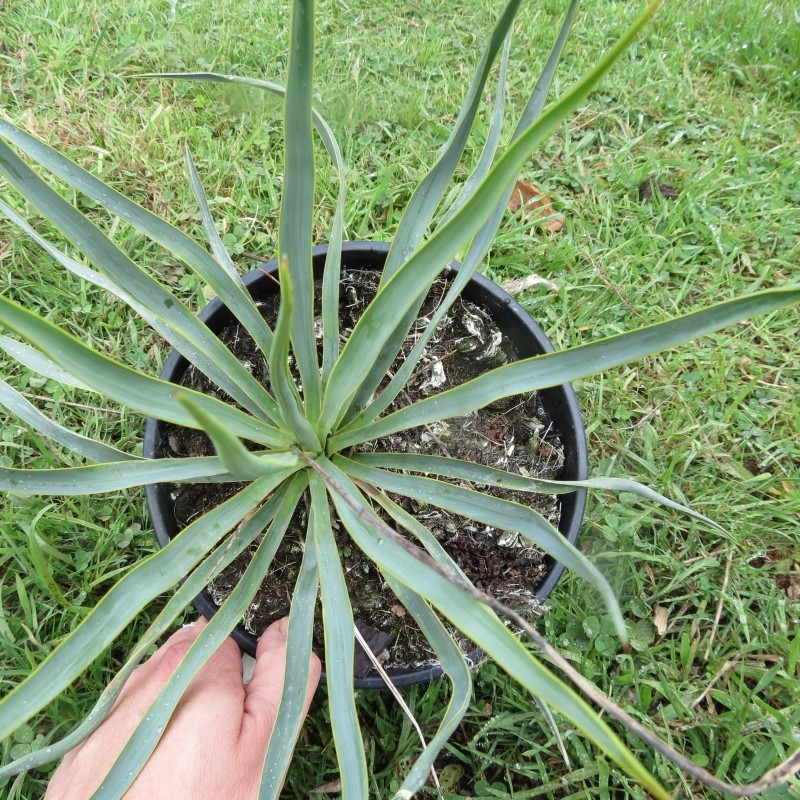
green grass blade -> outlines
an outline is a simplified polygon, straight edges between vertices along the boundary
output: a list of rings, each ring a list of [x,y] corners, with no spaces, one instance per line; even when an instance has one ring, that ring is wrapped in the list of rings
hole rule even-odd
[[[192,416],[172,395],[176,387],[171,383],[147,376],[99,353],[56,326],[5,297],[0,296],[0,322],[10,328],[55,362],[61,368],[68,371],[92,389],[136,411],[186,427],[196,428],[197,424]],[[274,447],[288,447],[292,441],[289,435],[213,397],[187,389],[181,390],[225,424],[234,435]]]
[[[214,550],[182,583],[136,645],[124,665],[114,676],[92,709],[80,725],[59,741],[27,754],[0,768],[0,781],[24,771],[30,770],[59,759],[82,742],[97,729],[110,712],[116,699],[133,671],[156,643],[169,629],[179,615],[207,585],[241,554],[261,533],[274,516],[278,506],[292,482],[304,481],[304,473],[298,473],[283,486],[276,490],[266,503],[249,519],[243,522],[231,536]]]
[[[490,371],[466,383],[418,402],[354,431],[334,437],[330,444],[331,448],[339,449],[405,429],[456,416],[460,416],[490,404],[502,398],[567,383],[669,348],[752,316],[800,302],[800,286],[763,291],[714,305],[692,313],[594,342],[553,353],[517,361]]]
[[[482,263],[494,239],[513,191],[513,180],[491,215],[471,242],[466,256],[443,301],[439,306],[409,355],[393,377],[389,384],[365,410],[353,427],[372,421],[387,409],[406,385],[426,346],[438,326]],[[573,0],[570,6],[555,45],[529,99],[512,139],[513,141],[540,116],[552,80],[571,27],[579,0]],[[497,91],[497,100],[487,142],[474,173],[467,181],[461,196],[442,224],[447,221],[475,191],[475,183],[484,179],[490,165],[489,155],[493,160],[502,123],[502,100],[504,93],[504,75],[501,75]],[[354,399],[356,409],[364,404],[372,392],[362,393],[361,391]],[[371,375],[367,380],[368,387],[376,388],[383,376]]]
[[[589,705],[530,654],[522,643],[483,605],[426,564],[366,523],[336,491],[332,495],[339,516],[359,548],[385,572],[392,575],[400,582],[410,583],[412,575],[415,589],[496,661],[502,668],[534,696],[546,698],[550,706],[569,719],[612,759],[658,800],[671,800],[671,796],[592,709]],[[349,479],[328,461],[325,466],[353,502],[364,504],[363,498]]]
[[[199,671],[209,660],[246,612],[269,570],[270,565],[293,515],[302,491],[302,484],[295,483],[285,494],[274,518],[240,580],[196,639],[126,744],[107,775],[92,796],[90,800],[120,800],[146,763],[158,743],[183,695]]]
[[[13,144],[70,186],[81,192],[124,220],[153,241],[163,246],[193,270],[220,298],[247,330],[263,352],[267,352],[272,336],[270,329],[247,291],[226,272],[202,246],[169,223],[138,205],[44,143],[5,120],[0,119],[0,136]]]
[[[564,481],[530,478],[472,462],[441,456],[404,453],[354,453],[348,457],[355,462],[370,466],[426,473],[454,479],[524,491],[549,494],[561,494],[573,492],[580,488],[631,493],[695,518],[719,531],[724,530],[719,524],[689,507],[672,500],[641,483],[627,478],[599,477],[576,481]]]
[[[302,381],[304,399],[309,416],[317,418],[321,401],[321,389],[314,321],[314,280],[311,256],[312,238],[312,214],[314,195],[314,159],[312,117],[314,44],[313,0],[297,0],[292,4],[288,71],[284,119],[285,164],[279,235],[279,257],[288,261],[294,293],[294,311],[291,331],[293,347]]]
[[[394,239],[384,267],[381,285],[389,280],[418,247],[424,236],[460,160],[483,96],[483,90],[495,59],[513,25],[521,0],[509,0],[498,18],[477,66],[465,100],[453,128],[434,165],[416,189],[406,208]]]
[[[593,564],[550,523],[536,511],[517,503],[489,496],[473,490],[429,478],[389,472],[337,457],[336,463],[348,476],[393,493],[397,493],[452,512],[505,531],[518,532],[542,550],[588,581],[600,594],[622,640],[627,641],[626,626],[615,594],[605,578]]]
[[[224,425],[181,391],[177,390],[174,395],[179,402],[187,408],[202,429],[209,437],[226,471],[237,480],[255,480],[279,469],[299,466],[299,458],[289,451],[271,451],[261,454],[256,454],[248,450],[240,440],[230,433]]]
[[[224,245],[215,225],[208,203],[204,188],[187,144],[185,148],[185,157],[191,185],[200,210],[207,239],[216,260],[229,276],[232,281],[244,289],[244,285],[229,254]]]
[[[302,723],[312,650],[313,628],[319,581],[315,537],[311,535],[306,537],[303,557],[290,607],[283,691],[268,745],[261,776],[259,800],[277,800],[285,780]]]
[[[472,680],[470,670],[461,651],[436,615],[421,596],[387,574],[383,574],[386,581],[399,600],[416,621],[440,662],[443,671],[452,683],[452,694],[443,718],[436,732],[408,772],[400,788],[394,795],[394,800],[408,800],[423,787],[438,755],[450,738],[468,710],[472,694]]]
[[[23,469],[0,467],[0,491],[40,495],[87,495],[112,491],[159,482],[224,482],[233,479],[225,474],[225,466],[219,457],[191,457],[187,458],[143,459],[95,464],[77,467],[37,469]]]
[[[24,219],[5,203],[0,200],[0,212],[4,213],[55,260],[82,280],[101,287],[127,304],[163,338],[216,384],[258,416],[268,419],[277,417],[277,409],[274,401],[232,354],[207,327],[172,296],[146,275],[139,287],[138,296],[129,293],[130,280],[116,281],[81,264],[53,246],[37,233]],[[170,314],[154,313],[152,309],[160,303],[170,304]],[[250,394],[236,381],[243,371],[248,377],[246,382],[250,389]],[[232,375],[222,369],[221,364],[234,364]],[[140,300],[145,297],[152,296],[148,305]],[[250,398],[258,395],[263,405]],[[264,414],[263,407],[268,407],[271,413]],[[253,382],[259,387],[253,391]]]
[[[552,733],[564,761],[565,767],[569,771],[571,768],[570,758],[567,751],[557,723],[551,710],[545,701],[537,696],[534,700]]]
[[[116,637],[144,606],[179,582],[216,544],[291,473],[285,469],[281,474],[254,482],[230,499],[189,525],[163,549],[141,561],[116,584],[80,624],[27,678],[0,701],[0,742],[29,719],[66,688]]]
[[[368,799],[367,771],[364,747],[356,710],[353,687],[354,649],[354,621],[341,563],[331,524],[328,499],[324,485],[316,473],[311,472],[309,477],[312,501],[312,526],[319,563],[320,583],[325,649],[325,665],[331,721],[342,787],[342,796],[349,800]]]
[[[344,414],[351,399],[368,374],[379,353],[408,311],[427,290],[434,279],[462,245],[466,244],[486,221],[532,151],[571,113],[576,110],[609,70],[656,10],[661,0],[653,0],[647,9],[619,40],[583,78],[532,125],[527,128],[499,159],[482,185],[451,219],[429,238],[403,265],[382,288],[360,318],[341,353],[326,387],[321,423],[325,430],[332,429]]]
[[[68,386],[87,391],[93,391],[84,383],[76,378],[39,351],[23,343],[0,334],[0,348],[22,365],[38,374]]]
[[[138,460],[138,456],[128,454],[114,447],[74,432],[56,422],[41,412],[19,392],[0,378],[0,406],[21,419],[35,430],[55,442],[92,461],[99,462],[128,461]]]
[[[136,311],[142,307],[160,320],[162,328],[167,326],[174,331],[172,338],[179,344],[188,342],[192,351],[199,351],[204,357],[200,367],[211,365],[221,387],[253,414],[271,421],[275,420],[275,403],[265,390],[216,336],[169,291],[136,264],[93,224],[30,169],[4,142],[0,141],[0,173],[68,239],[94,263],[100,272],[122,290],[114,293],[123,299],[134,298]],[[1,209],[19,224],[57,260],[74,271],[72,265],[79,267],[73,260],[65,261],[57,250],[44,244],[42,239],[9,206],[5,205]]]
[[[279,263],[280,291],[280,304],[275,333],[269,355],[270,375],[271,385],[284,418],[303,448],[312,452],[320,452],[321,445],[316,433],[308,420],[303,414],[302,405],[293,377],[290,372],[288,364],[290,339],[293,319],[295,298],[293,276],[283,257]]]

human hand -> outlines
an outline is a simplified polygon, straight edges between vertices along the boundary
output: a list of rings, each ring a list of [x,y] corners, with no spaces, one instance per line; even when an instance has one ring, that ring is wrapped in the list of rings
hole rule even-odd
[[[287,618],[273,623],[260,638],[252,682],[245,687],[242,680],[242,661],[239,648],[229,637],[197,674],[178,705],[154,753],[125,796],[125,800],[256,800],[262,765],[282,694],[285,665]],[[204,619],[175,633],[150,659],[132,673],[107,718],[90,737],[65,757],[49,784],[44,800],[88,800],[102,781],[136,727],[206,623]],[[321,669],[319,659],[313,654],[303,716],[318,685]]]

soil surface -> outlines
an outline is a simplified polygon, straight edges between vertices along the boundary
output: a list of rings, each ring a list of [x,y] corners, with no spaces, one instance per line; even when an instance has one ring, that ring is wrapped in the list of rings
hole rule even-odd
[[[500,401],[474,414],[406,431],[360,446],[359,450],[441,454],[540,478],[557,478],[563,465],[563,448],[535,394]],[[548,568],[543,554],[520,537],[399,496],[392,497],[425,524],[474,584],[530,618],[538,612],[534,594]],[[390,411],[449,388],[518,357],[512,345],[480,306],[459,299],[436,330],[403,393],[397,398]],[[340,524],[336,533],[357,626],[387,668],[422,666],[437,661],[417,626],[385,584],[375,565],[353,544]],[[302,499],[266,578],[241,624],[257,636],[274,620],[287,615],[306,536],[306,508]],[[180,529],[236,493],[244,483],[188,484],[173,487],[174,513]],[[340,319],[342,337],[346,337],[377,290],[378,273],[351,270],[343,274]],[[261,383],[268,386],[270,370],[250,336],[235,322],[224,327],[219,336]],[[213,455],[212,445],[204,433],[166,424],[162,454],[171,457]],[[533,507],[557,527],[559,519],[558,498],[477,485],[481,491]],[[448,287],[442,278],[432,288],[392,372],[400,365],[425,327]],[[254,551],[254,544],[208,586],[215,603],[221,603],[239,580]],[[182,385],[233,401],[192,366],[185,373]],[[277,317],[278,295],[257,304],[272,327]],[[320,613],[315,626],[315,648],[320,655],[324,649]],[[363,652],[357,652],[357,670],[361,677],[372,670]],[[474,648],[460,633],[454,632],[466,654]]]

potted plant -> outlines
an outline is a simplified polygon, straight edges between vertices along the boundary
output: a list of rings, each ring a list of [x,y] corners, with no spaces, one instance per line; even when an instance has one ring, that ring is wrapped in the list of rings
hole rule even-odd
[[[287,682],[264,765],[260,797],[277,797],[290,760],[312,642],[315,604],[321,593],[329,703],[344,798],[367,797],[367,766],[352,697],[356,632],[335,529],[345,530],[424,632],[454,690],[443,722],[410,770],[397,797],[409,797],[423,785],[431,766],[466,710],[471,691],[470,669],[436,610],[532,693],[571,721],[655,797],[670,796],[589,704],[539,660],[501,621],[509,618],[588,697],[710,787],[745,794],[784,778],[797,766],[791,759],[757,784],[732,788],[676,753],[603,696],[542,639],[525,616],[474,585],[420,520],[393,498],[403,496],[521,536],[587,579],[597,589],[624,643],[626,627],[614,594],[596,567],[544,517],[526,506],[475,487],[553,494],[591,488],[631,490],[683,509],[632,481],[608,479],[565,481],[538,478],[440,454],[364,448],[412,428],[458,418],[517,395],[548,389],[671,346],[754,314],[800,301],[800,288],[788,287],[749,295],[632,332],[554,353],[517,358],[410,404],[397,403],[439,320],[466,289],[489,247],[517,173],[533,149],[584,100],[655,11],[655,2],[576,86],[541,114],[545,95],[574,13],[574,3],[512,143],[496,157],[502,109],[496,103],[488,146],[457,201],[431,235],[425,236],[461,155],[493,62],[507,43],[500,68],[502,85],[510,31],[520,2],[510,0],[494,28],[454,130],[435,165],[413,196],[383,264],[375,294],[348,332],[340,329],[342,263],[342,186],[321,276],[315,275],[310,229],[314,187],[312,125],[340,170],[341,158],[334,134],[312,107],[313,9],[309,0],[294,0],[285,106],[286,155],[277,268],[279,299],[271,326],[219,240],[191,157],[187,162],[213,254],[14,125],[0,120],[0,173],[95,265],[91,269],[49,243],[5,202],[0,209],[65,268],[121,298],[218,389],[213,394],[148,376],[104,356],[14,301],[0,296],[0,322],[20,339],[0,339],[5,350],[44,375],[92,389],[176,428],[203,431],[215,454],[141,458],[74,433],[41,414],[10,386],[2,384],[2,403],[38,430],[95,463],[85,467],[47,470],[0,469],[0,486],[9,491],[76,494],[151,484],[232,484],[236,491],[185,526],[164,548],[129,571],[36,670],[0,701],[0,741],[33,716],[82,672],[149,601],[183,581],[84,723],[60,742],[0,769],[0,778],[60,757],[97,727],[140,658],[202,589],[253,542],[257,544],[252,559],[131,738],[95,797],[121,798],[146,762],[190,681],[245,613],[304,497],[308,508],[288,629]],[[267,370],[240,361],[221,339],[30,169],[7,142],[169,250],[199,274],[254,343]],[[470,245],[460,269],[445,276],[445,299],[416,345],[392,368],[431,288],[460,249]],[[192,74],[186,80],[240,81],[282,94],[274,84],[225,76]],[[315,277],[320,276],[320,314],[315,313]]]
[[[538,412],[536,443],[547,454],[537,458],[537,447],[526,447],[514,463],[517,470],[521,468],[548,469],[571,491],[558,495],[557,505],[552,495],[542,495],[545,510],[555,514],[558,529],[571,545],[577,540],[584,512],[586,490],[571,483],[588,478],[586,440],[576,396],[570,386],[556,386],[538,393],[508,412],[493,413],[487,423],[496,435],[502,425],[508,428],[505,442],[493,442],[480,434],[479,451],[463,430],[447,431],[447,444],[430,435],[425,427],[405,432],[410,441],[395,442],[394,448],[423,454],[444,446],[451,457],[457,458],[461,447],[485,463],[505,457],[515,429],[509,417],[519,417],[524,431],[529,432],[527,415]],[[521,357],[530,357],[554,350],[540,328],[516,302],[497,286],[479,275],[473,275],[462,290],[461,302],[477,304],[478,314],[485,310],[508,345],[497,352],[497,361],[505,357],[509,346]],[[160,544],[165,547],[183,527],[183,517],[196,513],[197,505],[208,492],[207,485],[176,486],[162,482],[144,487],[151,521]],[[505,571],[494,592],[501,591],[510,571],[522,565],[530,574],[521,576],[529,588],[526,601],[540,605],[547,599],[563,571],[563,564],[536,552],[533,561],[520,560],[516,548],[497,547],[481,528],[479,533],[502,563],[488,568]],[[274,568],[272,577],[264,582],[260,594],[252,603],[257,619],[234,629],[233,636],[243,650],[254,656],[258,640],[254,632],[287,612],[288,607],[275,611],[276,597],[290,596],[295,574]],[[201,453],[210,450],[210,441],[150,417],[145,427],[144,454],[146,458],[173,457],[199,445]],[[345,242],[341,248],[345,274],[363,280],[364,272],[372,271],[376,282],[391,247],[387,243]],[[376,603],[382,588],[369,581],[367,586],[349,586],[354,613],[359,623],[356,607],[363,598],[371,618],[391,620],[404,632],[409,622],[392,614],[391,607],[398,601],[387,591],[382,603]],[[215,332],[236,341],[244,354],[253,347],[227,308],[217,298],[202,310],[200,317]],[[274,310],[280,297],[277,282],[278,263],[274,260],[244,276],[244,284],[262,306],[271,301]],[[441,674],[441,665],[426,663],[416,666],[409,653],[402,654],[403,663],[387,670],[396,687],[428,680]],[[434,365],[444,363],[447,373],[469,362],[482,370],[486,368],[484,328],[474,334],[462,330],[468,343],[475,345],[459,360],[459,352],[447,359],[428,358]],[[190,362],[173,350],[159,375],[162,379],[178,384],[186,380]],[[373,674],[362,675],[356,670],[355,688],[385,688],[385,682],[356,647],[358,661]],[[209,619],[219,604],[207,589],[195,599],[195,607]],[[316,246],[312,256],[318,287],[322,282],[328,247]],[[358,550],[347,559],[346,569],[349,576],[363,572]],[[434,324],[427,326],[427,332],[444,340],[454,327]],[[462,524],[457,534],[462,548],[477,544]],[[453,264],[443,274],[452,281],[459,273]],[[342,298],[354,288],[351,281],[342,281]],[[234,491],[231,486],[218,485],[222,497]],[[416,383],[425,385],[427,371],[422,370]],[[231,580],[235,580],[240,570],[230,566]],[[447,317],[445,305],[440,305],[437,314]],[[279,551],[278,562],[284,565],[286,556]],[[292,544],[285,542],[281,547],[290,553]],[[380,631],[386,636],[396,636],[396,631]],[[474,651],[469,655],[474,662],[480,655]],[[420,352],[431,350],[432,340]],[[182,442],[182,433],[188,434],[188,443]],[[440,386],[446,381],[444,366]],[[465,422],[471,430],[475,423]]]

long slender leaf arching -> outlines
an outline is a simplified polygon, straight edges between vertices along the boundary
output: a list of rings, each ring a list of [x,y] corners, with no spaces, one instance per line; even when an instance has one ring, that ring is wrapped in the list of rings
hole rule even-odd
[[[456,416],[461,416],[503,398],[567,383],[666,349],[752,316],[796,303],[800,300],[800,288],[791,286],[756,293],[717,304],[686,315],[587,344],[557,352],[513,362],[489,371],[466,383],[422,400],[353,431],[345,431],[331,438],[331,449],[338,450],[405,429]]]
[[[94,732],[108,715],[128,678],[154,644],[167,632],[178,616],[208,584],[216,576],[238,557],[255,539],[272,519],[287,490],[297,483],[302,491],[304,475],[298,474],[275,492],[256,514],[239,526],[229,541],[222,542],[187,578],[176,591],[136,645],[125,663],[106,688],[91,711],[80,725],[58,742],[49,744],[22,757],[0,768],[0,781],[17,773],[39,767],[64,756]]]

